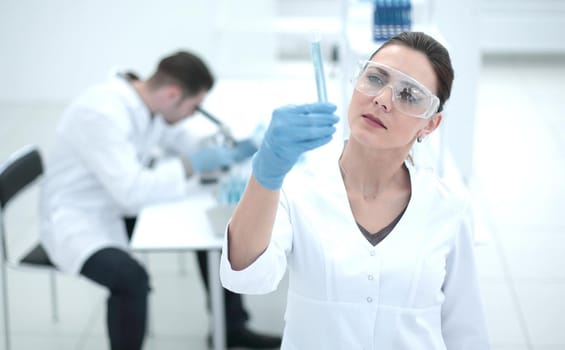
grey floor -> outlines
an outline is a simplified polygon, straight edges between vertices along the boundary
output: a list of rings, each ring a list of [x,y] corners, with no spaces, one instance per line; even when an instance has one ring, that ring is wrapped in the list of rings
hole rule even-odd
[[[565,224],[561,221],[565,191],[565,109],[563,102],[565,95],[565,64],[563,58],[498,58],[485,58],[481,72],[475,154],[475,176],[472,182],[472,190],[486,235],[476,249],[493,350],[565,350]],[[57,280],[59,292],[60,320],[56,324],[51,320],[48,280],[45,274],[31,271],[10,271],[8,276],[13,349],[99,350],[108,348],[104,325],[105,291],[83,279],[60,275]],[[196,271],[194,254],[156,253],[140,257],[148,264],[152,278],[151,315],[151,331],[144,349],[204,349],[209,320],[205,307],[203,289]],[[22,105],[0,103],[0,158],[4,159],[10,152],[27,143],[35,143],[44,148],[49,142],[63,104],[35,102]],[[282,331],[285,296],[284,283],[278,291],[270,295],[245,297],[252,316],[251,326],[259,330],[278,332]],[[17,214],[15,208],[10,221],[18,225],[23,234],[9,239],[10,248],[19,253],[35,238],[36,222],[32,214]]]

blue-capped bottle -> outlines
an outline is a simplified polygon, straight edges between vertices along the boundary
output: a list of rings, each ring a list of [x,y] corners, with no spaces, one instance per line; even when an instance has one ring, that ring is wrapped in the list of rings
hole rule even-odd
[[[411,14],[412,8],[411,0],[375,0],[374,3],[373,26],[373,37],[374,41],[385,41],[398,34],[401,32],[411,30],[412,22],[412,18]]]

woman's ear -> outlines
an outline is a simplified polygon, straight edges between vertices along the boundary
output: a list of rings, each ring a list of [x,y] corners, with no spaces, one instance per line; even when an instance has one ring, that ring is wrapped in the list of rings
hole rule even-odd
[[[427,120],[427,123],[424,128],[422,128],[418,134],[418,138],[422,139],[426,137],[436,129],[440,124],[443,118],[441,113],[437,113]]]

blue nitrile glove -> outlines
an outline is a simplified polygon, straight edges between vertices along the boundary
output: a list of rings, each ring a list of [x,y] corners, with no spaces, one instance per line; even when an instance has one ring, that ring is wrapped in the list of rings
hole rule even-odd
[[[196,172],[205,172],[217,170],[228,167],[235,161],[234,157],[234,153],[232,149],[223,146],[215,145],[206,146],[194,152],[190,158],[192,169]]]
[[[336,109],[335,105],[326,102],[301,105],[291,105],[282,107],[275,110],[260,147],[253,159],[253,173],[257,181],[264,187],[271,190],[276,190],[281,188],[285,176],[295,164],[302,153],[316,148],[329,142],[336,129],[334,125],[340,119],[334,113]]]
[[[232,150],[233,152],[235,162],[240,162],[245,160],[251,157],[257,150],[257,145],[250,139],[246,139],[244,140],[238,141]]]

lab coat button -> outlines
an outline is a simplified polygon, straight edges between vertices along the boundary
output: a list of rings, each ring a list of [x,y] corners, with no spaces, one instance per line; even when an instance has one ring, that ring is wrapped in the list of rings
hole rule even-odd
[[[366,297],[368,298],[366,299],[368,303],[370,303],[374,300],[370,297]]]
[[[373,280],[373,275],[368,275],[368,280]]]
[[[372,256],[376,256],[374,255],[376,254],[374,250],[372,250],[371,252],[370,250],[370,255]]]

